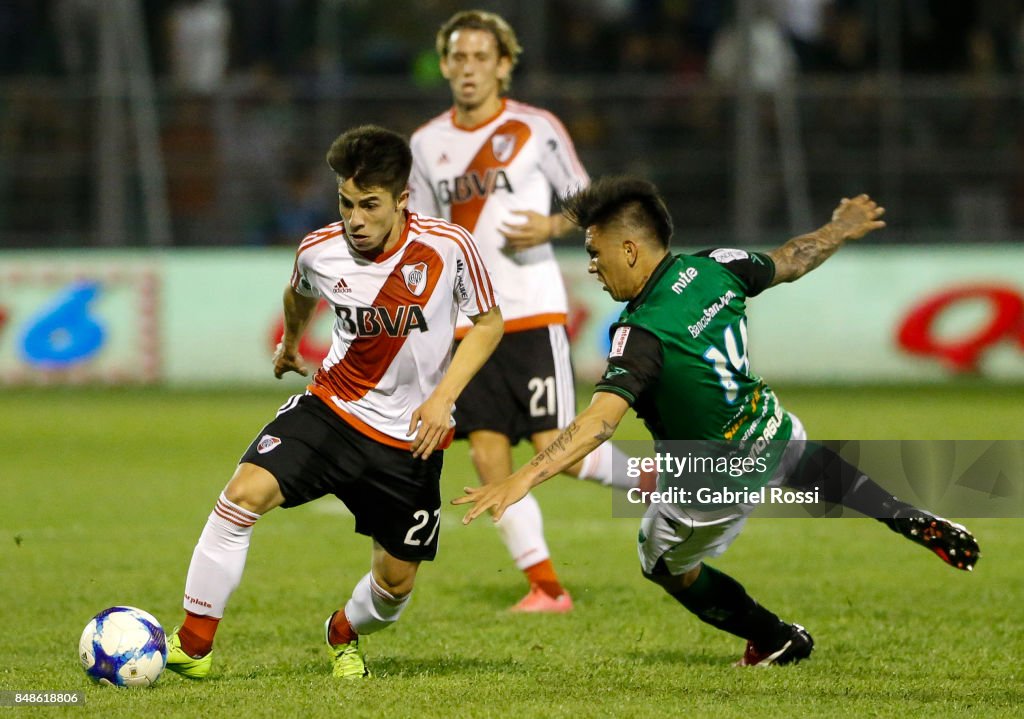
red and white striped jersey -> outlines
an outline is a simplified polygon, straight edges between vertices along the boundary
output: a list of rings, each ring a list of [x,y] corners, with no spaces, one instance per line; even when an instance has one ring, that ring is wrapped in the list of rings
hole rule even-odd
[[[293,290],[307,297],[323,297],[332,307],[336,316],[331,349],[308,388],[340,416],[364,434],[388,445],[407,448],[413,437],[407,433],[412,412],[430,396],[449,366],[457,312],[473,317],[494,307],[496,302],[489,275],[469,231],[443,220],[407,212],[404,233],[394,248],[371,261],[349,248],[342,220],[306,235],[297,252],[291,283]]]
[[[412,135],[413,170],[410,180],[409,208],[428,214],[442,216],[472,232],[498,293],[507,332],[566,323],[567,294],[551,244],[547,243],[518,252],[511,251],[499,229],[503,223],[518,224],[523,218],[512,214],[512,210],[530,210],[546,215],[551,212],[553,194],[562,197],[589,184],[588,176],[562,123],[553,114],[506,98],[498,115],[474,128],[456,126],[453,109],[429,121]],[[460,327],[469,323],[460,318]]]

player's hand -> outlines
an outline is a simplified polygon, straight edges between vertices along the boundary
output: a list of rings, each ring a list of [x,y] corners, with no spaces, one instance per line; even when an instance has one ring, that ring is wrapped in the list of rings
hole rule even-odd
[[[513,210],[512,214],[523,217],[524,222],[516,224],[504,223],[499,227],[499,231],[505,238],[508,245],[515,250],[522,250],[545,243],[551,238],[554,231],[554,218],[533,211],[519,210]]]
[[[522,499],[530,490],[532,485],[529,479],[514,474],[504,480],[479,487],[464,487],[465,495],[452,500],[452,505],[474,504],[461,521],[466,526],[486,511],[491,511],[493,522],[499,521],[508,507]]]
[[[886,227],[885,222],[879,219],[884,214],[885,210],[864,193],[852,199],[843,198],[832,214],[832,223],[845,239],[855,240],[860,238],[872,231]]]
[[[302,376],[307,376],[308,372],[303,359],[295,348],[285,347],[284,342],[279,342],[276,347],[273,357],[274,376],[279,379],[286,373],[290,371],[296,372]]]
[[[412,455],[416,458],[428,459],[433,452],[444,438],[450,428],[452,403],[432,395],[419,407],[412,414],[407,434],[417,433],[411,444]]]

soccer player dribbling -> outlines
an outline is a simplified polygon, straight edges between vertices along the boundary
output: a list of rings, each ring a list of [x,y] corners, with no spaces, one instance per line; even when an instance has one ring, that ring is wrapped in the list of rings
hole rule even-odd
[[[503,325],[489,276],[471,235],[460,226],[406,210],[411,154],[402,136],[376,126],[362,126],[339,135],[326,156],[336,175],[341,220],[308,234],[299,245],[290,282],[283,293],[285,332],[273,358],[274,375],[307,372],[297,346],[322,297],[336,313],[331,349],[304,394],[290,398],[251,443],[217,501],[194,550],[185,585],[185,620],[168,638],[168,669],[195,680],[208,677],[212,665],[214,637],[231,595],[240,583],[254,524],[272,508],[298,506],[328,494],[335,494],[355,516],[355,530],[372,538],[370,571],[357,582],[348,600],[325,621],[325,635],[336,676],[353,680],[369,675],[359,638],[394,624],[408,605],[420,562],[433,560],[438,544],[442,450],[452,441],[452,403],[498,344]],[[452,357],[456,308],[471,318],[473,325]]]

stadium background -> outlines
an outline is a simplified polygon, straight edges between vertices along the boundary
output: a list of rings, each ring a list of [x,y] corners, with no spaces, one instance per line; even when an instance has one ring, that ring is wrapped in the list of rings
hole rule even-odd
[[[676,246],[770,247],[824,222],[839,197],[867,190],[888,208],[888,228],[832,260],[828,277],[815,277],[755,303],[754,314],[801,318],[801,322],[753,323],[752,351],[761,373],[786,381],[941,381],[959,374],[1024,380],[1024,257],[1021,252],[1024,138],[1020,86],[1024,60],[1021,3],[1004,1],[879,3],[862,0],[781,0],[734,3],[693,0],[553,0],[481,3],[507,15],[527,47],[513,84],[515,96],[555,111],[567,125],[591,174],[632,172],[658,182],[677,221]],[[342,128],[373,121],[406,133],[450,105],[432,47],[434,27],[461,4],[445,0],[399,4],[401,12],[383,12],[363,0],[151,0],[7,0],[0,11],[0,381],[6,384],[65,382],[259,382],[277,304],[275,286],[299,237],[336,217],[331,176],[323,161],[324,149]],[[578,371],[587,379],[600,367],[606,323],[616,311],[586,279],[577,236],[561,241],[573,299]],[[187,347],[221,338],[230,325],[237,356],[189,374]],[[788,343],[806,336],[808,326],[819,336],[794,357]],[[99,328],[73,324],[81,306]]]
[[[382,4],[363,0],[2,0],[0,14],[0,478],[7,497],[0,510],[0,604],[7,613],[0,689],[83,689],[72,648],[88,617],[109,604],[134,603],[173,623],[189,552],[217,489],[250,436],[301,379],[275,383],[268,370],[283,287],[299,237],[335,217],[333,180],[322,159],[329,142],[346,126],[372,121],[406,133],[450,105],[432,48],[435,27],[463,4],[444,0]],[[679,250],[718,245],[765,249],[825,221],[839,197],[866,190],[887,207],[888,229],[842,251],[816,274],[752,302],[751,353],[754,368],[773,380],[814,435],[830,439],[1021,439],[1024,428],[1024,113],[1024,8],[1015,1],[707,0],[510,0],[474,4],[506,15],[527,48],[512,88],[516,97],[551,109],[564,120],[591,175],[634,172],[660,184],[676,219]],[[1024,644],[1016,611],[1024,594],[1019,519],[971,522],[987,553],[970,583],[868,523],[759,520],[722,562],[769,602],[823,632],[822,650],[800,675],[739,676],[727,670],[735,642],[680,618],[678,608],[639,582],[633,554],[634,522],[611,519],[606,493],[565,481],[540,489],[552,543],[581,602],[573,625],[541,617],[524,632],[498,612],[520,592],[490,528],[459,529],[452,509],[444,511],[445,549],[401,626],[371,645],[371,659],[392,681],[357,694],[393,716],[605,715],[1012,716],[1023,700],[1017,667]],[[163,679],[154,693],[126,698],[88,693],[97,716],[186,715],[187,702],[202,701],[212,717],[244,705],[253,716],[327,716],[343,696],[325,678],[314,614],[337,593],[337,579],[365,572],[365,557],[342,517],[320,503],[269,518],[233,608],[244,621],[226,626],[219,681],[210,689]],[[593,288],[575,236],[558,244],[573,299],[576,362],[584,382],[600,368],[604,327],[617,308]],[[444,496],[454,496],[473,475],[459,447],[446,458]],[[305,348],[313,357],[327,340],[326,317]],[[940,621],[927,609],[937,598],[955,622]],[[641,439],[644,429],[631,421],[618,438]],[[1020,477],[1006,490],[1020,506]],[[788,547],[766,561],[764,547]]]

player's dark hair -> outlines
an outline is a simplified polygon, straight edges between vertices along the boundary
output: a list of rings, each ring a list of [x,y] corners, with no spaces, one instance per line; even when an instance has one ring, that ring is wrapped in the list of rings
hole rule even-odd
[[[603,225],[615,222],[645,229],[661,247],[668,248],[673,232],[673,222],[662,197],[654,184],[642,179],[626,176],[612,176],[599,179],[588,187],[573,194],[562,202],[562,211],[568,218],[583,229],[595,225]]]
[[[507,21],[498,14],[481,10],[467,10],[457,12],[443,24],[436,34],[435,43],[436,51],[442,58],[447,57],[450,47],[451,36],[456,30],[469,29],[490,32],[495,38],[499,56],[509,58],[513,71],[523,50],[514,31]],[[505,94],[510,88],[511,76],[501,80],[501,91]]]
[[[406,140],[396,132],[372,125],[363,125],[344,132],[333,142],[326,156],[328,165],[344,180],[352,180],[355,185],[364,191],[373,188],[384,188],[397,198],[406,190],[412,166],[412,154]]]

